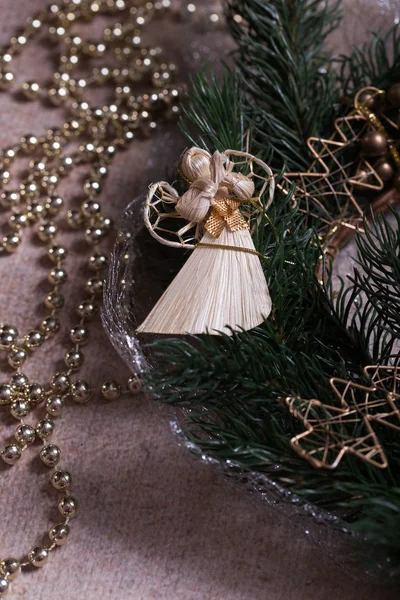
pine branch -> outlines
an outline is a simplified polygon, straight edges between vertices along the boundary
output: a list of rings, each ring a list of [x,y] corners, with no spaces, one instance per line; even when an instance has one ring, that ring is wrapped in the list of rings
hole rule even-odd
[[[215,74],[212,72],[208,75],[206,70],[199,72],[193,80],[187,106],[183,106],[183,117],[180,122],[181,129],[191,144],[210,150],[219,150],[232,149],[243,150],[244,140],[244,117],[242,107],[242,94],[237,76],[225,66],[222,81],[217,81]]]
[[[340,21],[339,2],[312,0],[275,0],[269,3],[262,0],[226,0],[226,11],[229,27],[238,46],[236,58],[246,116],[253,125],[254,136],[253,149],[258,155],[262,156],[274,167],[280,170],[286,161],[288,170],[304,170],[308,165],[308,157],[304,150],[306,139],[314,135],[323,135],[332,122],[333,106],[338,95],[335,72],[328,68],[331,59],[323,49],[326,37],[338,26]]]
[[[400,25],[396,24],[384,35],[378,32],[373,35],[373,39],[360,47],[354,47],[352,53],[348,56],[342,55],[338,60],[340,68],[340,75],[339,80],[345,96],[352,96],[360,89],[366,86],[372,85],[380,89],[387,89],[392,85],[399,82],[400,78]]]

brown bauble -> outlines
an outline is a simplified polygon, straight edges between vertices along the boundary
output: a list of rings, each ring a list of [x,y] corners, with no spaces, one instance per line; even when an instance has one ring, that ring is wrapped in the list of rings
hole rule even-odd
[[[383,110],[385,103],[385,94],[381,93],[374,93],[366,91],[361,93],[358,97],[358,104],[363,106],[367,108],[371,111],[377,113],[381,112]]]
[[[387,149],[387,140],[384,134],[383,134],[378,131],[372,130],[366,133],[361,139],[361,145],[363,153],[368,156],[379,156],[385,154]]]
[[[400,83],[397,83],[392,86],[391,86],[387,92],[387,97],[390,103],[397,108],[400,108]]]
[[[394,174],[394,170],[391,164],[391,163],[386,160],[383,160],[374,166],[375,171],[380,178],[381,178],[384,183],[386,183],[392,179]]]

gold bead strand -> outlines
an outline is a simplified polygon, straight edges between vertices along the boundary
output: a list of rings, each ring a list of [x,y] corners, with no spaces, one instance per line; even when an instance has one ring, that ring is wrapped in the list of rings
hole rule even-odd
[[[1,458],[9,465],[16,464],[28,448],[34,449],[33,441],[40,441],[38,457],[44,466],[52,469],[51,486],[61,494],[57,501],[61,519],[49,529],[49,543],[31,549],[23,560],[11,558],[0,561],[0,598],[6,593],[10,582],[26,567],[40,567],[47,563],[50,553],[68,540],[71,520],[77,513],[77,502],[71,491],[71,475],[60,466],[62,451],[53,440],[56,425],[70,400],[80,404],[88,403],[94,392],[89,383],[76,375],[84,360],[83,349],[89,340],[89,323],[98,312],[103,286],[103,272],[109,260],[99,247],[112,228],[111,220],[102,214],[99,198],[103,182],[115,158],[138,134],[149,135],[156,129],[156,122],[176,117],[180,87],[172,87],[176,68],[162,58],[159,48],[145,48],[142,43],[143,30],[150,20],[169,6],[169,0],[142,3],[124,0],[70,0],[52,4],[45,10],[27,20],[21,34],[11,39],[0,60],[0,87],[9,88],[15,82],[11,66],[14,57],[36,36],[46,31],[59,50],[59,63],[49,87],[35,81],[25,81],[20,90],[27,100],[42,99],[64,107],[70,117],[59,127],[50,129],[42,136],[24,135],[17,145],[4,149],[0,156],[0,203],[9,213],[9,229],[0,247],[4,254],[18,251],[25,228],[35,227],[51,263],[48,275],[51,290],[46,294],[45,303],[49,311],[38,326],[20,335],[13,325],[0,324],[0,348],[6,355],[13,373],[7,383],[0,384],[0,405],[9,409],[18,423],[13,437],[0,452]],[[32,382],[20,371],[26,361],[52,336],[61,329],[63,300],[62,288],[67,279],[66,258],[68,249],[56,241],[63,218],[72,229],[80,229],[91,250],[87,264],[90,274],[84,286],[84,296],[76,308],[77,322],[70,330],[71,349],[65,354],[66,371],[55,373],[47,385]],[[88,169],[80,209],[67,207],[57,192],[58,185],[77,165],[86,165]],[[121,15],[120,23],[106,28],[100,40],[85,40],[72,32],[72,25],[79,20],[92,20],[98,15]],[[124,394],[140,392],[140,380],[132,374],[124,389],[114,380],[106,381],[100,390],[105,398],[113,401]],[[87,88],[105,85],[114,88],[114,98],[107,106],[95,107],[84,98]],[[16,189],[8,189],[14,161],[21,156],[31,157],[28,175]],[[92,68],[87,77],[77,74],[77,68],[93,59],[104,61],[103,65]],[[138,95],[133,92],[137,82],[149,89]],[[65,146],[70,143],[76,144],[76,149],[65,155]],[[34,425],[26,422],[34,414]]]

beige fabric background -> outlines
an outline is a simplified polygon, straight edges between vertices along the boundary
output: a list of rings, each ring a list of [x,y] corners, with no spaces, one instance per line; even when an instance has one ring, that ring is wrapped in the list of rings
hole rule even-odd
[[[69,545],[53,554],[47,568],[24,574],[13,583],[9,597],[18,600],[275,600],[388,599],[398,597],[396,593],[366,579],[356,568],[345,571],[332,560],[333,553],[350,562],[349,541],[302,521],[296,522],[264,502],[257,502],[240,489],[231,486],[208,466],[192,459],[169,430],[168,415],[149,400],[136,396],[111,405],[97,399],[85,407],[75,406],[67,410],[56,439],[63,451],[63,464],[69,467],[75,479],[74,489],[81,504],[80,516],[73,524]],[[24,460],[17,468],[0,467],[0,557],[19,555],[42,540],[42,535],[56,517],[55,495],[48,484],[48,475],[36,458]],[[119,158],[101,198],[109,213],[116,217],[130,199],[143,191],[150,180],[163,176],[169,160],[178,155],[184,144],[173,127],[168,127],[153,140],[134,143],[129,152]],[[46,282],[46,272],[38,244],[27,242],[14,257],[0,260],[0,320],[25,328],[37,322]],[[219,29],[207,33],[175,19],[165,27],[154,27],[151,34],[156,43],[168,47],[172,58],[184,63],[184,74],[193,53],[198,51],[202,58],[194,59],[195,68],[207,54],[213,60],[226,49],[226,40]],[[38,133],[61,118],[58,112],[0,95],[0,147],[11,144],[28,132]],[[94,385],[109,377],[126,378],[127,370],[109,344],[98,323],[91,344],[85,349],[86,363],[83,373]],[[42,0],[0,0],[0,44],[5,42],[25,17],[45,4]],[[362,38],[366,18],[376,22],[385,2],[371,2],[368,15],[351,0],[346,0],[350,11],[342,45]],[[34,380],[46,380],[63,355],[58,344],[41,349],[28,373]],[[51,67],[43,48],[18,62],[19,80],[43,77]],[[77,255],[68,262],[77,271],[69,288],[72,297],[84,278],[83,262]],[[2,433],[12,433],[14,425],[2,415]],[[6,379],[6,366],[1,362],[2,379]],[[67,348],[67,331],[60,336]],[[73,197],[70,189],[65,194],[66,201]],[[311,544],[310,536],[320,541]],[[69,301],[66,314],[74,304]]]

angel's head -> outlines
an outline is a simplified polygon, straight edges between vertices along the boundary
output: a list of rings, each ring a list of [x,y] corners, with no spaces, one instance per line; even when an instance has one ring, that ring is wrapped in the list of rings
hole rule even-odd
[[[196,147],[192,147],[184,152],[180,165],[180,169],[182,173],[188,180],[191,183],[200,178],[211,178],[210,168],[211,156],[209,152],[203,149]]]

